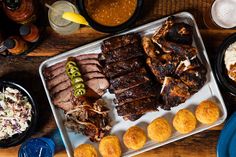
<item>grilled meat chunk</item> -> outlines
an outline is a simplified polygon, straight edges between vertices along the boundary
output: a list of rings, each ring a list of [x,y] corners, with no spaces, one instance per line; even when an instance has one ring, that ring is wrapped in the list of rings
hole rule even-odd
[[[99,66],[101,66],[98,60],[99,59],[85,59],[83,60],[78,60],[77,63],[79,65],[84,65],[91,64],[95,64]]]
[[[147,75],[147,72],[144,67],[133,72],[129,73],[126,75],[121,76],[110,80],[110,92],[113,92],[117,94],[134,87],[144,83],[151,80],[149,78]]]
[[[152,40],[154,43],[158,43],[160,39],[165,38],[166,34],[169,32],[170,28],[174,25],[175,19],[175,18],[176,17],[172,16],[168,18],[164,23],[161,28],[156,31],[152,37]]]
[[[190,59],[194,58],[198,53],[197,48],[193,47],[189,45],[178,44],[173,42],[163,41],[165,40],[160,40],[159,43],[160,46],[165,53],[172,53],[178,55],[181,59],[182,60],[186,58],[186,57]]]
[[[192,37],[193,33],[193,27],[188,24],[187,24],[183,22],[179,23],[174,23],[169,29],[168,33],[166,35],[166,39],[167,41],[171,41],[176,43],[183,44],[192,45],[192,41],[193,41]]]
[[[206,81],[206,72],[207,72],[205,68],[205,67],[202,66],[202,67],[197,68],[188,70],[182,73],[180,76],[181,81],[182,81],[188,86],[191,93],[192,94],[198,91],[202,88]]]
[[[89,103],[86,99],[84,100],[80,100],[80,101],[75,109],[66,112],[65,117],[66,115],[65,126],[75,131],[83,134],[89,137],[91,141],[99,141],[110,132],[111,128],[110,123],[110,119],[108,115],[108,109],[105,105],[104,101],[100,99],[98,100],[94,103]]]
[[[117,112],[119,116],[138,115],[144,114],[151,111],[157,111],[157,109],[159,105],[157,99],[158,98],[152,97],[148,97],[150,98],[146,98],[139,100],[133,101],[125,104],[116,106]]]
[[[138,69],[142,67],[143,65],[143,61],[139,58],[133,58],[135,59],[125,60],[127,61],[122,61],[106,65],[104,68],[104,74],[109,78],[113,78],[119,76],[124,75],[128,73]]]
[[[116,98],[115,103],[118,103],[118,105],[122,105],[122,104],[145,98],[152,97],[157,97],[157,90],[156,86],[154,86],[150,81],[145,83],[144,83],[130,89],[118,94],[116,94]]]
[[[165,77],[164,83],[163,83],[161,91],[161,100],[163,104],[161,107],[166,110],[170,110],[172,106],[173,107],[176,106],[182,103],[183,103],[191,96],[189,91],[189,87],[182,82],[181,80],[170,77]]]
[[[144,50],[148,57],[154,58],[157,57],[158,54],[160,54],[160,52],[157,48],[157,46],[153,43],[151,39],[147,37],[143,37],[142,40],[142,45]]]
[[[107,64],[116,62],[121,61],[128,60],[132,58],[143,56],[143,50],[141,46],[138,45],[140,44],[136,44],[134,45],[130,44],[125,47],[121,47],[111,51],[104,53],[103,54],[105,59],[105,63]]]
[[[185,60],[181,60],[179,63],[179,64],[176,69],[175,74],[179,76],[184,72],[188,70],[189,70],[201,67],[202,66],[203,66],[197,56],[191,59],[187,58]]]
[[[163,83],[165,76],[169,76],[174,74],[176,68],[178,63],[178,58],[176,58],[176,56],[172,54],[164,54],[157,57],[153,58],[150,57],[146,59],[146,62],[152,72],[155,76],[157,80],[159,83]]]
[[[129,34],[113,37],[103,41],[103,43],[101,47],[103,53],[106,53],[113,50],[121,47],[125,47],[130,44],[135,44],[140,42],[140,38],[139,34],[134,33],[130,34]]]

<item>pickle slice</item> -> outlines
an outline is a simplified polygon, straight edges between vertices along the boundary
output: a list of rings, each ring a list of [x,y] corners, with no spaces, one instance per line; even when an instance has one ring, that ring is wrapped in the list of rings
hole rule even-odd
[[[86,93],[85,89],[81,88],[77,89],[74,90],[74,94],[77,98],[77,96],[81,96],[85,94]]]
[[[73,73],[72,74],[71,76],[72,78],[81,77],[81,73],[79,71],[77,71]]]
[[[81,82],[73,84],[73,81],[72,84],[74,88],[74,89],[85,88],[85,85]]]
[[[68,61],[66,65],[66,67],[77,66],[76,63],[77,62],[72,61]]]

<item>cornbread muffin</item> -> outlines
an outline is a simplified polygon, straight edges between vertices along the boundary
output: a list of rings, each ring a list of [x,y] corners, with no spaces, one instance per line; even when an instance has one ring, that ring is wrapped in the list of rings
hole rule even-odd
[[[162,142],[167,140],[171,135],[172,134],[172,130],[170,125],[166,119],[162,117],[161,117],[159,118],[158,118],[154,120],[148,125],[147,129],[148,133],[148,137],[153,140],[158,142]]]
[[[88,144],[82,144],[78,146],[74,151],[74,157],[98,157],[97,151],[96,150],[92,145]]]
[[[183,110],[179,110],[176,114],[173,120],[173,125],[176,130],[182,134],[186,134],[192,131],[196,128],[197,122],[197,121],[193,113],[190,111],[186,109],[181,109]]]
[[[136,150],[140,149],[145,145],[147,137],[146,139],[146,137],[145,133],[140,127],[134,126],[132,127],[130,127],[125,133],[123,137],[123,141],[126,147],[130,149]]]
[[[220,115],[220,110],[217,105],[213,102],[209,100],[205,100],[200,103],[196,109],[195,113],[197,120],[204,124],[209,124],[213,123],[217,121]]]
[[[121,150],[120,143],[118,137],[114,136],[107,136],[103,138],[102,139],[99,144],[99,151],[103,157],[120,157],[121,155]]]

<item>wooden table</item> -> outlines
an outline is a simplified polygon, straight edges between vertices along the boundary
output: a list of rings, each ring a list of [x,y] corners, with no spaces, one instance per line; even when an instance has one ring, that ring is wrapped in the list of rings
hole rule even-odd
[[[34,137],[38,137],[46,134],[56,128],[56,126],[39,77],[38,70],[40,63],[49,57],[63,52],[103,37],[107,35],[96,31],[88,27],[83,27],[74,34],[69,36],[60,36],[53,32],[49,26],[46,30],[46,37],[39,47],[24,57],[9,57],[11,58],[0,57],[0,76],[17,81],[30,90],[39,107],[40,115],[37,128],[33,136]],[[213,0],[145,0],[143,11],[139,19],[133,27],[143,24],[180,11],[187,11],[193,14],[197,22],[212,64],[214,64],[214,58],[218,47],[225,37],[235,32],[234,30],[207,29],[203,22],[203,18],[211,4]],[[222,125],[184,139],[156,149],[146,152],[137,156],[139,157],[200,157],[198,156],[207,157],[216,157],[216,146]],[[236,103],[235,98],[222,91],[230,115],[236,108]],[[19,146],[6,149],[0,149],[0,157],[16,157],[17,155]],[[66,157],[66,152],[60,152],[55,155],[57,157]],[[47,0],[48,3],[52,3],[54,0]],[[43,0],[41,0],[42,4]]]

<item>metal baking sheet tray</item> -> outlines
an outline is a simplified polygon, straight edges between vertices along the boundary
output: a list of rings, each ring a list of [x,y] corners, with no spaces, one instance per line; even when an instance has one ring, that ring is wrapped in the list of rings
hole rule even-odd
[[[120,117],[117,114],[112,101],[115,96],[107,92],[103,97],[107,102],[111,110],[110,115],[113,121],[113,126],[110,134],[114,134],[120,138],[122,150],[123,152],[122,156],[133,156],[146,151],[159,147],[178,140],[192,135],[203,131],[223,123],[227,116],[226,108],[212,71],[208,57],[200,34],[196,23],[193,16],[187,12],[182,12],[174,15],[182,22],[186,22],[194,27],[194,41],[193,45],[197,47],[199,52],[199,56],[201,60],[208,69],[207,78],[207,82],[200,91],[195,94],[184,103],[174,108],[170,111],[166,111],[161,109],[157,112],[151,112],[146,114],[139,119],[133,122],[125,121]],[[198,123],[197,128],[191,133],[182,135],[173,129],[173,133],[171,138],[164,142],[158,143],[154,142],[149,139],[145,145],[142,149],[136,151],[127,149],[124,145],[122,139],[122,135],[130,126],[137,125],[141,127],[146,131],[146,128],[149,123],[156,118],[162,116],[166,117],[172,125],[172,120],[174,116],[177,111],[183,108],[187,108],[194,112],[197,104],[206,99],[213,99],[217,101],[219,106],[221,110],[221,115],[217,122],[213,124],[209,125],[205,125]],[[44,68],[65,60],[71,56],[76,56],[80,54],[101,53],[100,46],[103,40],[100,40],[86,45],[82,46],[59,55],[51,58],[43,62],[40,66],[39,71],[43,84],[46,94],[54,116],[58,127],[61,133],[66,149],[67,153],[69,157],[73,157],[73,150],[81,144],[85,143],[89,143],[93,144],[98,149],[98,143],[91,143],[87,137],[77,133],[67,130],[63,124],[64,115],[62,111],[53,105],[53,104],[48,91],[43,73]],[[118,35],[134,32],[140,33],[143,36],[151,36],[163,23],[168,17],[152,22],[136,28],[129,30]]]

